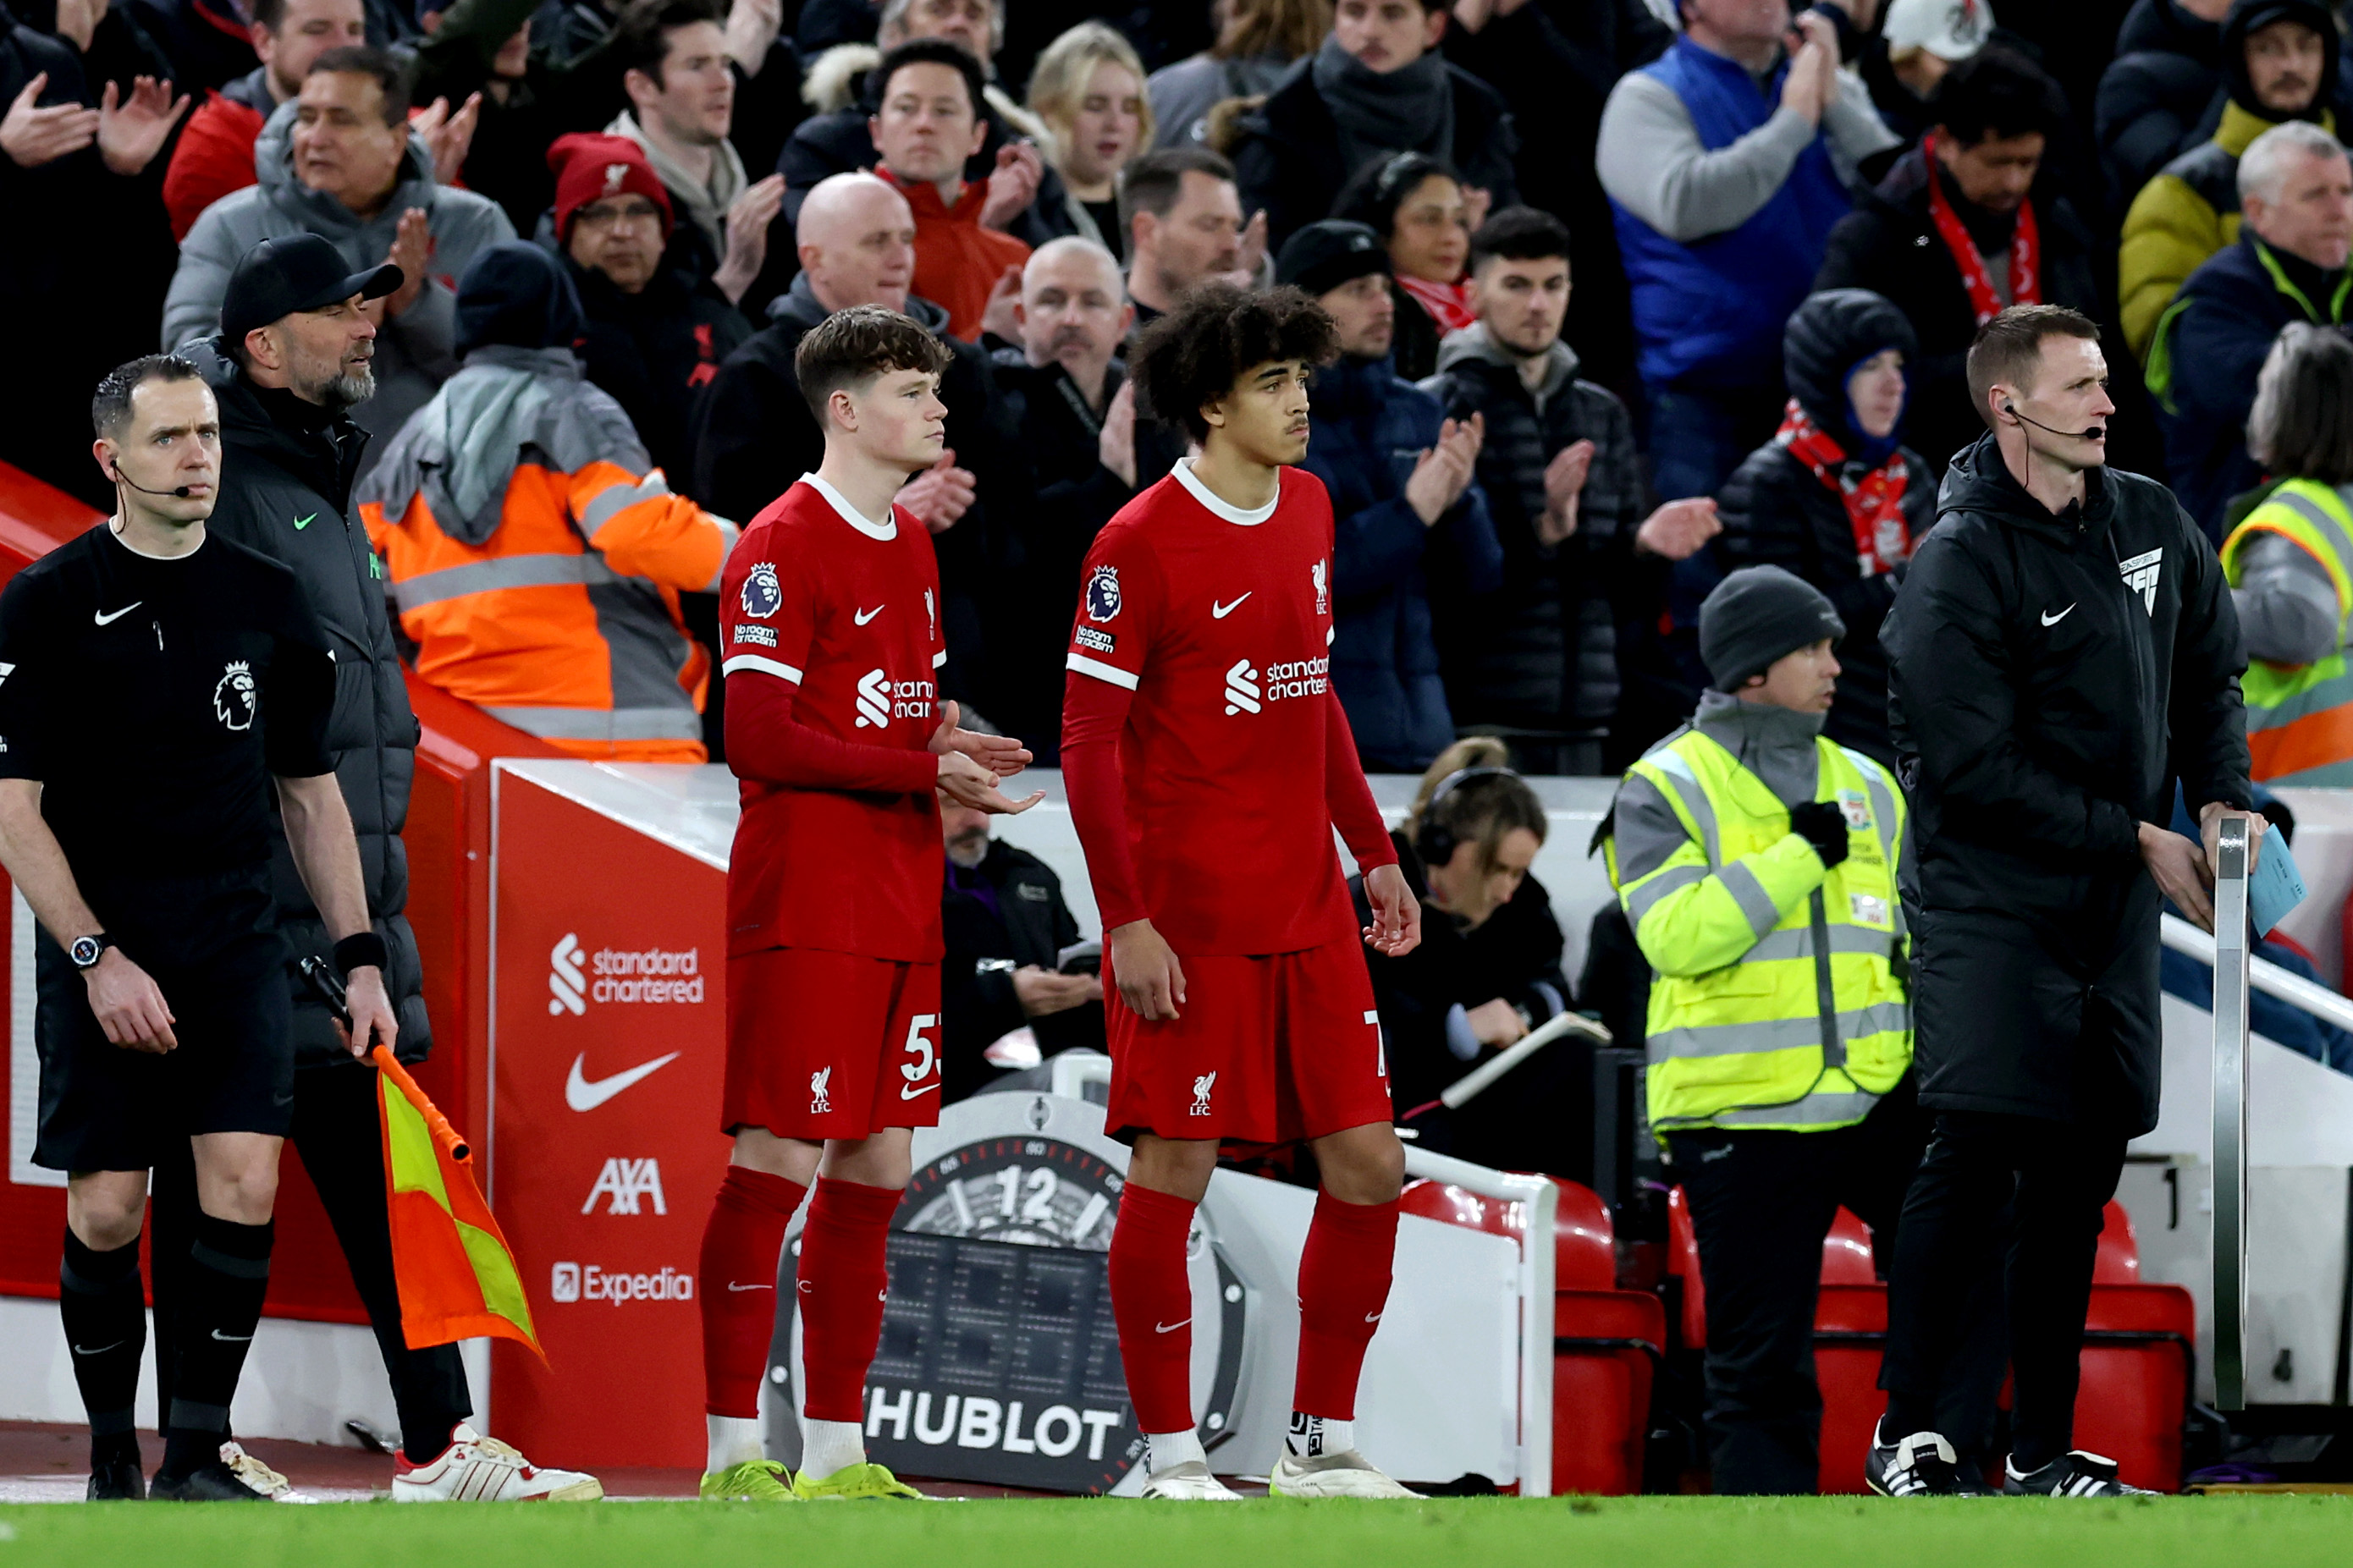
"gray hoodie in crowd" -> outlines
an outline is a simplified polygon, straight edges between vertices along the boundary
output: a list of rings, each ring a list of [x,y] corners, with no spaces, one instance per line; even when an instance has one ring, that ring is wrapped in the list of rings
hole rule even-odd
[[[402,214],[414,207],[426,211],[432,241],[427,288],[406,311],[385,323],[375,342],[376,395],[352,410],[353,420],[375,437],[364,469],[400,427],[457,369],[453,280],[484,247],[517,237],[504,212],[482,195],[437,184],[429,153],[412,137],[393,196],[373,218],[361,219],[338,199],[302,186],[293,172],[291,137],[297,105],[290,100],[272,113],[256,144],[257,184],[228,195],[204,211],[187,236],[164,309],[161,340],[166,351],[218,333],[220,308],[231,273],[243,255],[263,240],[308,232],[331,239],[354,272],[386,260]]]

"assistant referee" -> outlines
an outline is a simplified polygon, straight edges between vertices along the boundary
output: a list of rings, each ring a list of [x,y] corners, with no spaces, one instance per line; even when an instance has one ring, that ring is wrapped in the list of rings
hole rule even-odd
[[[37,957],[40,1110],[35,1163],[69,1173],[59,1308],[92,1433],[91,1499],[259,1500],[220,1458],[227,1413],[268,1285],[278,1158],[292,1100],[285,944],[275,930],[269,877],[272,782],[293,855],[346,967],[356,1054],[397,1032],[380,979],[381,940],[370,934],[353,827],[325,748],[335,683],[333,658],[290,573],[205,529],[220,478],[220,421],[213,395],[188,361],[157,354],[119,367],[93,397],[94,456],[118,489],[117,514],[17,574],[0,595],[0,860],[40,921]],[[146,1336],[137,1251],[149,1169],[181,1138],[193,1149],[200,1211],[189,1253],[189,1295],[173,1328],[179,1384],[164,1418],[165,1458],[148,1493],[132,1425],[133,1395]]]

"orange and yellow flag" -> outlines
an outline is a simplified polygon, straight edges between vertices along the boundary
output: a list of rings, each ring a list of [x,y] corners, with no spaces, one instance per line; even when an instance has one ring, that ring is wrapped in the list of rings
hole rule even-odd
[[[470,1147],[388,1049],[378,1045],[370,1055],[377,1067],[391,1240],[406,1343],[414,1350],[484,1335],[521,1341],[544,1360],[514,1258],[474,1178]]]

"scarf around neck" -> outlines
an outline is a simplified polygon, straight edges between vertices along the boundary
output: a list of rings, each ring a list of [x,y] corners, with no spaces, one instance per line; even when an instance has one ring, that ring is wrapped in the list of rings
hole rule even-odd
[[[1884,462],[1851,478],[1851,470],[1863,467],[1851,460],[1835,440],[1814,423],[1796,399],[1790,399],[1776,439],[1843,503],[1855,542],[1858,574],[1866,578],[1889,573],[1907,559],[1913,546],[1902,503],[1908,483],[1908,468],[1901,449],[1892,452]]]
[[[1328,37],[1312,60],[1313,83],[1333,117],[1340,135],[1344,163],[1351,173],[1379,153],[1413,151],[1451,157],[1454,129],[1454,105],[1442,56],[1432,50],[1407,66],[1388,73],[1374,72]]]
[[[2005,308],[1975,241],[1944,189],[1945,174],[1936,155],[1936,132],[1923,136],[1923,154],[1928,164],[1927,197],[1932,222],[1959,271],[1978,325],[1983,327]],[[2039,230],[2032,200],[2022,202],[2016,216],[2010,248],[2010,304],[2042,304],[2039,271]]]
[[[742,160],[729,140],[717,142],[708,185],[698,180],[654,144],[629,110],[623,110],[606,129],[606,134],[620,136],[639,145],[654,173],[673,199],[707,238],[719,257],[726,254],[724,218],[729,207],[746,186],[747,178]]]
[[[1470,286],[1467,279],[1452,284],[1441,284],[1399,275],[1395,280],[1437,323],[1442,334],[1461,330],[1475,323],[1479,318],[1470,300]]]

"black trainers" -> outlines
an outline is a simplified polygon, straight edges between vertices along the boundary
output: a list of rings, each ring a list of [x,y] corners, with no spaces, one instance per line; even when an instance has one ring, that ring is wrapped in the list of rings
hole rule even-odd
[[[144,1500],[148,1495],[144,1478],[139,1460],[132,1459],[94,1463],[89,1480],[85,1500]]]
[[[268,1502],[273,1500],[247,1483],[226,1464],[216,1460],[206,1463],[184,1477],[173,1478],[159,1472],[147,1494],[153,1500],[189,1501],[237,1501]]]
[[[1873,1444],[1866,1459],[1865,1480],[1873,1491],[1888,1498],[1963,1495],[1963,1489],[1955,1449],[1942,1436],[1934,1432],[1916,1432],[1894,1444],[1885,1443],[1883,1430],[1875,1426]]]
[[[2011,1463],[2005,1461],[2004,1495],[2081,1498],[2106,1498],[2158,1495],[2150,1490],[2121,1482],[2118,1464],[2111,1458],[2083,1451],[2073,1451],[2033,1471],[2022,1474]]]

